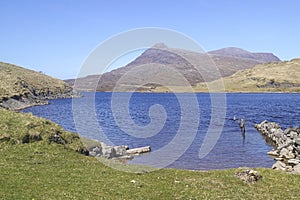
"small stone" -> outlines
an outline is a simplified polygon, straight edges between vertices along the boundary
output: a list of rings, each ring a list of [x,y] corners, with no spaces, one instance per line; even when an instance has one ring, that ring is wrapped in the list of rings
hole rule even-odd
[[[293,171],[293,167],[291,166],[286,166],[285,171],[288,172],[292,172]]]
[[[99,148],[98,146],[94,148],[93,147],[92,152],[93,152],[97,155],[100,155],[98,156],[102,155],[102,147],[100,146]]]
[[[277,160],[275,161],[283,161],[285,159],[278,157],[273,159]]]
[[[270,150],[267,154],[271,156],[279,156],[278,152],[275,150],[271,151]]]
[[[290,138],[294,139],[295,137],[296,139],[298,135],[297,132],[293,131],[290,131],[289,135],[290,133]]]
[[[282,157],[286,157],[284,158],[288,157],[289,152],[290,151],[285,148],[282,148],[280,152],[280,156]]]
[[[97,155],[96,152],[91,151],[90,150],[89,155],[95,157]]]
[[[289,159],[287,163],[290,164],[296,165],[300,163],[300,160],[296,159]]]
[[[299,174],[300,174],[300,164],[299,164],[295,166],[294,165],[293,171],[294,169],[294,173]]]
[[[280,161],[277,161],[272,167],[272,169],[279,170],[280,170],[284,171],[286,167],[286,164]]]
[[[297,156],[291,151],[290,150],[286,158],[289,159],[293,159]]]
[[[295,140],[295,144],[300,145],[300,137],[297,137]]]
[[[137,182],[134,180],[129,181],[134,184]]]

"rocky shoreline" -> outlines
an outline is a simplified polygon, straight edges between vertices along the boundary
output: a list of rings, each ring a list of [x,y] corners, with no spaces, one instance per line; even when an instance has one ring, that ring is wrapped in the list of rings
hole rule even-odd
[[[137,148],[129,149],[129,147],[125,145],[119,146],[109,146],[102,142],[98,142],[98,145],[89,148],[89,155],[95,157],[100,157],[110,159],[133,159],[134,156],[139,155],[145,153],[147,153],[151,151],[151,147],[149,146],[141,147]]]
[[[17,95],[13,96],[10,98],[5,98],[3,96],[1,100],[0,98],[0,107],[11,110],[19,110],[34,106],[45,105],[49,104],[48,100],[55,99],[74,98],[80,97],[82,96],[78,93],[71,90],[71,91],[65,93],[61,93],[55,94],[50,93],[42,95],[26,95],[28,96],[21,95]]]
[[[269,122],[265,120],[259,124],[256,124],[255,127],[265,138],[266,142],[275,147],[272,151],[268,152],[268,155],[272,156],[276,162],[272,167],[273,169],[293,173],[300,174],[300,128],[289,128],[282,130],[281,126],[277,123],[273,122]]]
[[[89,155],[95,157],[100,157],[110,159],[133,159],[134,156],[139,155],[145,153],[147,153],[151,151],[151,147],[149,146],[142,147],[131,149],[129,149],[129,147],[125,145],[119,146],[109,146],[102,142],[99,142],[99,144],[90,148],[89,149]]]

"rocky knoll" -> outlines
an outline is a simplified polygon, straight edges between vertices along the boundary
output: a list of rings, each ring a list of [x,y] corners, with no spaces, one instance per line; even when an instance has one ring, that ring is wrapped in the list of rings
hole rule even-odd
[[[31,106],[36,105],[46,104],[48,99],[64,98],[68,98],[74,96],[73,89],[69,85],[62,81],[51,77],[46,75],[41,72],[37,72],[30,70],[14,65],[6,63],[0,62],[0,106],[9,109],[20,109]]]
[[[300,174],[300,128],[289,128],[282,130],[279,124],[272,122],[264,121],[261,123],[255,125],[256,129],[266,138],[267,142],[271,142],[275,147],[272,151],[268,152],[268,155],[272,156],[277,161],[272,167],[273,169]]]

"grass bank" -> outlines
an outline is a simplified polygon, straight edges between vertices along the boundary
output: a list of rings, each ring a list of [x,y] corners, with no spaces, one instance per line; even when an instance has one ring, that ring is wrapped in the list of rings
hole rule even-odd
[[[32,143],[13,146],[2,143],[0,151],[0,169],[1,173],[0,184],[0,199],[204,199],[290,199],[297,198],[299,194],[300,176],[285,174],[285,173],[268,169],[257,169],[264,178],[254,184],[248,184],[234,177],[234,173],[237,169],[214,171],[189,171],[170,169],[164,169],[148,173],[142,173],[136,174],[117,171],[104,165],[94,158],[84,156],[57,144],[47,145],[43,145],[40,143]]]
[[[0,199],[295,199],[299,197],[300,176],[287,174],[269,169],[257,169],[263,178],[256,183],[252,184],[245,183],[233,175],[238,169],[210,171],[191,171],[171,169],[163,169],[151,172],[133,173],[127,173],[108,167],[92,157],[85,156],[76,152],[78,145],[82,146],[76,135],[75,139],[57,125],[47,120],[41,119],[28,114],[17,113],[0,109],[0,155]],[[58,144],[47,140],[49,135],[57,133],[65,138],[67,144]],[[28,134],[32,139],[31,135],[40,135],[42,139],[36,140],[23,141],[24,135]],[[137,166],[124,166],[136,170]]]

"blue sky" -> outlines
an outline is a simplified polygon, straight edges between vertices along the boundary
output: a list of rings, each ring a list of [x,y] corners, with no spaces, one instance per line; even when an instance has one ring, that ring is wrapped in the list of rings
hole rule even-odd
[[[296,0],[190,0],[183,1],[169,0],[58,0],[0,0],[0,37],[0,61],[11,63],[38,71],[42,71],[49,75],[62,79],[76,77],[81,65],[92,50],[102,42],[113,35],[132,29],[146,27],[158,27],[176,30],[192,38],[200,44],[205,51],[234,46],[256,52],[272,52],[283,60],[288,60],[293,58],[300,57],[300,37],[299,14],[300,1]]]

